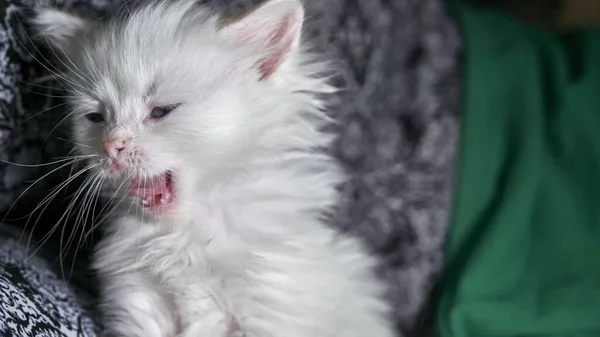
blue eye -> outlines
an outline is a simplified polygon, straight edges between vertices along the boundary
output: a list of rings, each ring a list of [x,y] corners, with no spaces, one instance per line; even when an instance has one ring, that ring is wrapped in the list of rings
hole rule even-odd
[[[154,107],[150,113],[150,117],[154,119],[158,119],[164,117],[180,105],[181,104],[174,104],[172,105],[165,106],[159,107]]]

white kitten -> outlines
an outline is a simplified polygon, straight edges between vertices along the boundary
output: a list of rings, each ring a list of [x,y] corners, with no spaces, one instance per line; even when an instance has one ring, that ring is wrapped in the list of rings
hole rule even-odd
[[[90,163],[101,181],[114,181],[113,191],[130,201],[109,224],[107,236],[95,254],[95,267],[100,273],[106,329],[116,336],[163,337],[389,337],[394,335],[387,305],[382,298],[385,289],[373,273],[375,262],[356,239],[336,233],[325,224],[325,216],[337,202],[336,187],[344,178],[336,162],[322,151],[333,138],[320,130],[328,123],[320,96],[334,91],[323,78],[324,64],[315,61],[299,44],[304,11],[298,0],[273,0],[239,18],[222,18],[189,0],[148,4],[106,22],[89,21],[55,10],[41,10],[34,21],[38,31],[62,57],[62,65],[68,69],[66,81],[72,94],[74,137],[82,154],[95,155]]]

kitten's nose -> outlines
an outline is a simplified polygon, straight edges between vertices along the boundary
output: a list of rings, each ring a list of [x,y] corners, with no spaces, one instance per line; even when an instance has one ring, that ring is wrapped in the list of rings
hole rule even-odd
[[[127,144],[127,141],[121,138],[112,138],[104,141],[104,148],[109,157],[114,160],[118,157],[119,153],[125,149]]]

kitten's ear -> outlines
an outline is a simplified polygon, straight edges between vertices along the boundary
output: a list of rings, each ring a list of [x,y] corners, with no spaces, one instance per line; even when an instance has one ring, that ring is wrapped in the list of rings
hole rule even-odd
[[[258,65],[262,81],[275,73],[290,52],[297,48],[299,44],[304,15],[302,4],[299,0],[270,0],[254,10],[239,17],[226,17],[221,19],[220,34],[230,41],[236,43],[253,44],[260,53],[265,55]]]
[[[31,21],[33,25],[37,37],[47,41],[51,47],[56,47],[60,50],[66,48],[69,42],[78,32],[83,30],[89,22],[77,16],[55,9],[47,8],[45,9],[39,9],[35,10],[35,14]]]

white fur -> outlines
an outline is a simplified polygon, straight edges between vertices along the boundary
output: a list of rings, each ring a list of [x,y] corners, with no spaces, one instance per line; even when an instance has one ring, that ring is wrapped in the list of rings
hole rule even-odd
[[[98,177],[110,177],[104,164],[101,138],[114,135],[132,138],[124,164],[129,173],[146,178],[173,169],[179,190],[176,207],[158,216],[143,214],[143,208],[134,200],[120,207],[95,255],[95,266],[101,277],[106,330],[120,337],[220,337],[233,336],[262,337],[393,337],[388,306],[382,298],[385,289],[373,273],[375,262],[356,239],[335,232],[325,224],[324,217],[337,203],[336,187],[344,178],[336,162],[322,151],[333,139],[321,129],[328,123],[320,96],[334,91],[322,76],[326,65],[317,61],[298,44],[303,11],[298,0],[274,0],[237,22],[222,28],[217,17],[191,1],[153,3],[136,10],[129,16],[104,23],[89,22],[50,10],[41,11],[35,21],[40,32],[58,52],[63,52],[62,65],[69,69],[66,80],[72,91],[74,137],[81,153],[101,156],[90,163],[98,165]],[[287,35],[294,40],[274,75],[261,81],[257,65],[277,49],[271,33],[285,20],[289,20]],[[149,122],[146,118],[152,105],[184,103],[161,121]],[[91,112],[102,112],[107,122],[95,125],[82,116]]]

